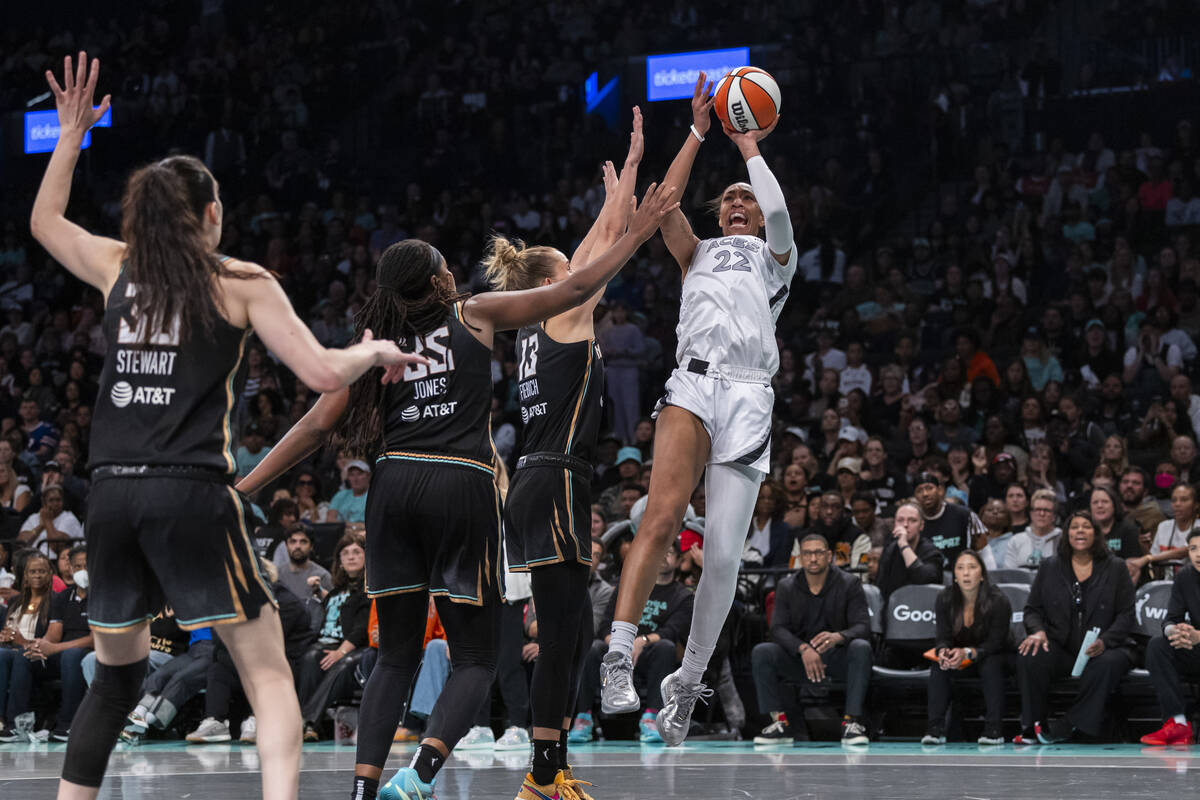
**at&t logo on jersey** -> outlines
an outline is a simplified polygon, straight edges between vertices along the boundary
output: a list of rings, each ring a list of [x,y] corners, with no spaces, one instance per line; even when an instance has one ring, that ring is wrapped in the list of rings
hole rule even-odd
[[[522,422],[527,424],[534,416],[542,416],[546,414],[548,403],[545,402],[521,408]]]
[[[170,404],[176,389],[164,387],[134,387],[124,381],[120,381],[114,384],[110,392],[110,397],[114,406],[118,408],[124,408],[132,404],[163,406]]]
[[[432,403],[426,406],[423,410],[414,404],[407,407],[401,412],[401,420],[406,423],[412,423],[422,419],[439,418],[452,415],[458,405],[458,401],[444,403]]]

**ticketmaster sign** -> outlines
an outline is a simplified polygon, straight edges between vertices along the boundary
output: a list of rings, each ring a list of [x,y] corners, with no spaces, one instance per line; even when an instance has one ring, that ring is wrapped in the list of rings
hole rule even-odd
[[[701,71],[705,72],[710,80],[715,81],[734,69],[749,65],[749,47],[648,56],[646,62],[647,101],[655,101],[688,98],[692,97],[695,84]]]
[[[25,112],[24,116],[24,152],[28,154],[52,152],[58,140],[60,131],[57,110]],[[95,127],[111,127],[111,107],[97,123]],[[90,146],[91,134],[90,129],[84,136],[81,149],[85,149]]]

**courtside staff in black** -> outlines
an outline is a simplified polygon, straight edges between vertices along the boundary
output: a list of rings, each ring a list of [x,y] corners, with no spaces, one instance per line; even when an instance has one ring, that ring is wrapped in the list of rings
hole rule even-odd
[[[495,331],[517,329],[581,304],[607,283],[654,230],[670,207],[658,199],[666,193],[651,186],[627,233],[607,251],[563,282],[522,292],[492,292],[467,298],[455,292],[454,280],[437,248],[415,239],[392,244],[379,259],[376,290],[360,310],[356,324],[360,330],[369,325],[383,337],[413,345],[430,363],[407,371],[399,386],[384,389],[369,374],[346,391],[324,395],[238,487],[254,492],[317,449],[336,427],[346,438],[350,451],[377,459],[367,506],[367,590],[377,601],[380,656],[365,689],[359,725],[354,798],[431,796],[434,777],[477,713],[494,675],[500,588],[500,514],[488,412],[492,390],[489,362]],[[412,763],[381,788],[377,785],[421,655],[428,596],[432,594],[447,635],[453,671],[430,716],[426,734]]]
[[[524,431],[522,452],[505,503],[505,538],[511,570],[531,572],[533,598],[538,611],[539,654],[534,666],[530,694],[533,727],[531,767],[522,797],[552,794],[556,775],[575,780],[567,758],[567,740],[584,660],[594,639],[593,620],[587,588],[591,558],[591,466],[603,419],[604,365],[593,327],[593,312],[602,295],[600,291],[581,306],[519,331],[517,343],[518,387]],[[635,107],[630,149],[619,180],[611,162],[603,165],[607,199],[593,226],[570,260],[556,248],[543,246],[526,247],[496,236],[485,273],[494,289],[521,290],[566,280],[575,264],[586,263],[591,252],[603,252],[624,232],[643,147],[641,111]]]
[[[218,257],[222,212],[216,181],[199,159],[178,155],[139,169],[129,179],[122,202],[121,240],[95,236],[64,217],[83,134],[109,109],[109,96],[92,110],[99,65],[80,52],[77,63],[66,57],[62,86],[49,71],[46,76],[56,100],[61,132],[33,207],[32,233],[56,260],[107,298],[103,325],[108,344],[90,444],[93,485],[86,528],[91,579],[89,614],[98,662],[94,680],[72,723],[58,798],[95,798],[124,719],[137,701],[150,647],[149,621],[168,603],[185,629],[219,624],[258,720],[264,798],[295,798],[298,791],[300,714],[271,592],[259,571],[247,531],[243,504],[231,485],[235,473],[229,417],[240,388],[234,381],[251,328],[307,385],[325,392],[347,385],[372,366],[387,366],[385,378],[397,378],[402,365],[425,360],[403,355],[394,343],[369,341],[341,351],[325,350],[296,316],[277,281],[259,266]]]

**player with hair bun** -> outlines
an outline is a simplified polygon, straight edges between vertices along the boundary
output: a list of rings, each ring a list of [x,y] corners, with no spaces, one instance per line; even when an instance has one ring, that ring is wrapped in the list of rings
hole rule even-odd
[[[529,690],[533,726],[531,767],[517,799],[531,800],[561,792],[564,798],[587,797],[574,777],[567,759],[567,740],[584,660],[594,639],[593,616],[587,588],[591,562],[591,467],[603,419],[604,365],[593,327],[593,312],[603,293],[603,288],[581,305],[540,323],[520,328],[517,340],[519,394],[524,424],[524,444],[504,507],[504,527],[510,570],[530,573],[534,603],[538,612],[538,653]],[[641,112],[635,107],[629,152],[619,178],[611,162],[603,164],[606,200],[591,229],[570,259],[554,247],[526,247],[496,235],[485,263],[487,278],[495,289],[523,290],[567,280],[577,265],[586,264],[593,253],[605,252],[627,228],[643,145]]]
[[[705,568],[696,593],[692,627],[682,665],[662,682],[663,707],[656,716],[657,732],[669,746],[686,738],[696,700],[712,693],[701,681],[733,601],[742,551],[762,480],[769,466],[773,395],[770,383],[780,364],[774,329],[797,267],[797,250],[783,192],[759,151],[758,143],[774,130],[778,116],[767,128],[740,133],[722,126],[744,158],[750,182],[731,183],[721,194],[717,215],[722,237],[700,241],[682,211],[672,211],[660,225],[665,243],[683,271],[676,368],[666,384],[666,396],[658,403],[653,469],[646,512],[623,570],[608,652],[602,662],[603,711],[611,714],[637,710],[640,701],[633,684],[633,658],[653,641],[654,634],[635,638],[637,626],[667,547],[678,532],[689,498],[703,473],[709,512],[706,519]],[[693,124],[665,179],[681,196],[710,123],[712,85],[701,72],[692,97]]]

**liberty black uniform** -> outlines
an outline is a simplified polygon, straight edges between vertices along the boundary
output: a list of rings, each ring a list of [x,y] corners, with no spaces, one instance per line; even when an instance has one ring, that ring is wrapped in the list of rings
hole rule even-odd
[[[463,604],[482,605],[499,596],[500,499],[497,487],[490,427],[492,389],[490,349],[477,340],[462,322],[462,303],[458,303],[440,328],[423,337],[409,337],[400,348],[426,356],[431,364],[409,364],[401,381],[387,386],[383,404],[384,449],[377,459],[366,504],[367,553],[366,580],[368,594],[375,597],[425,591]]]
[[[525,427],[523,453],[511,483],[505,506],[505,530],[510,569],[518,571],[571,560],[591,565],[591,530],[590,495],[591,465],[603,415],[604,365],[598,345],[592,340],[559,343],[540,326],[522,328],[518,335],[519,393]]]
[[[169,603],[181,628],[189,629],[256,618],[262,606],[275,600],[261,572],[249,536],[248,507],[231,485],[236,473],[230,417],[241,388],[236,380],[249,330],[233,327],[214,310],[211,332],[198,324],[187,340],[181,340],[178,324],[142,343],[145,320],[136,317],[132,306],[136,291],[123,268],[107,300],[102,328],[108,345],[95,409],[90,446],[93,487],[89,498],[86,532],[92,586],[88,595],[90,627],[113,632],[127,629],[152,619]]]

